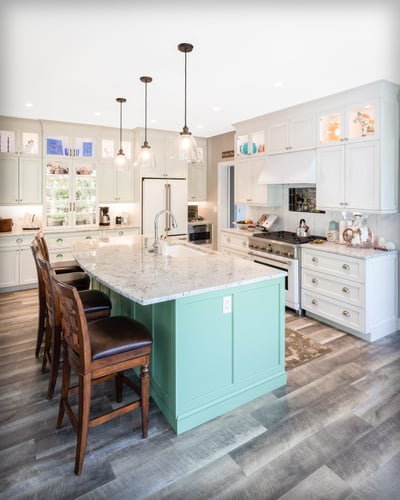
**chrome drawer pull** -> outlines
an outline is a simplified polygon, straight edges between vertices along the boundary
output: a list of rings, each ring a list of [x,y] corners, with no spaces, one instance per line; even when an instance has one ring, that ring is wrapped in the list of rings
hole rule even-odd
[[[56,259],[59,260],[63,259],[63,254],[60,254],[60,253],[56,255]]]
[[[313,284],[318,284],[318,279],[316,278],[314,278],[311,280]]]
[[[314,298],[311,302],[312,304],[317,306],[318,305],[318,301],[315,299]]]
[[[344,270],[349,270],[350,268],[351,267],[347,264],[343,264],[342,267]]]
[[[317,263],[319,262],[319,259],[318,258],[314,256],[313,258],[312,256],[312,262]]]
[[[84,238],[87,240],[91,239],[93,238],[89,235]]]
[[[61,238],[57,238],[56,242],[58,243],[62,243],[63,241],[63,239]]]
[[[350,318],[351,316],[350,312],[349,312],[345,310],[342,312],[342,315],[347,318]]]
[[[350,289],[347,287],[343,287],[342,290],[342,292],[348,294],[350,293]]]

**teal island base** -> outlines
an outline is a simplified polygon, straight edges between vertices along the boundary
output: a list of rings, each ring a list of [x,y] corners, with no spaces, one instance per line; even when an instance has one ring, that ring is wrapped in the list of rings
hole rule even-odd
[[[126,314],[142,322],[151,330],[153,337],[153,350],[151,364],[151,396],[176,433],[179,434],[195,427],[286,384],[285,361],[285,325],[284,278],[275,278],[254,283],[186,296],[181,298],[148,305],[141,305],[114,292],[97,283],[97,287],[109,293],[113,303],[113,314]]]

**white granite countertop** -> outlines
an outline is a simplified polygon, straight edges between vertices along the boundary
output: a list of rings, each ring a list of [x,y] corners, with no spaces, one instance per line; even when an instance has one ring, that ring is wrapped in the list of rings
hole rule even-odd
[[[345,245],[332,242],[325,241],[319,244],[311,243],[303,244],[300,248],[312,248],[313,250],[322,251],[355,258],[364,259],[380,257],[391,252],[389,252],[372,248],[362,248],[352,247]]]
[[[81,266],[98,281],[121,295],[141,304],[146,305],[237,286],[259,282],[285,276],[285,272],[259,265],[244,259],[188,244],[170,245],[174,246],[182,246],[197,250],[200,255],[181,256],[177,257],[156,255],[144,246],[144,236],[138,235],[94,239],[87,241],[78,241],[74,243],[73,254]]]

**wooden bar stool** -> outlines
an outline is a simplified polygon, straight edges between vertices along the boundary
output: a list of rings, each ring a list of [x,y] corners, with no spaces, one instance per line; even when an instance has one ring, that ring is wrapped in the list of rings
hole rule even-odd
[[[35,241],[33,244],[38,271],[42,285],[44,289],[43,294],[45,298],[45,338],[42,365],[42,371],[44,373],[48,364],[50,372],[47,395],[48,400],[52,398],[57,380],[60,362],[61,342],[61,326],[60,307],[55,297],[53,284],[51,276],[54,272],[51,269],[49,262],[43,258]],[[112,306],[111,301],[105,293],[97,290],[86,290],[78,292],[82,301],[85,314],[88,320],[94,320],[110,316]],[[61,280],[66,275],[60,275]]]
[[[46,324],[45,326],[46,318],[46,310],[45,289],[41,275],[39,271],[36,256],[39,249],[46,260],[49,260],[41,250],[42,246],[40,241],[36,236],[31,245],[33,255],[37,271],[38,279],[39,312],[38,323],[37,338],[35,352],[35,356],[38,357],[43,340]],[[90,286],[90,277],[82,271],[73,271],[75,272],[62,273],[62,277],[61,279],[70,284],[77,287],[78,290],[87,290]]]
[[[81,474],[87,443],[88,429],[131,411],[141,407],[142,431],[143,438],[147,438],[148,430],[149,388],[150,383],[149,368],[150,356],[152,348],[152,336],[143,324],[124,316],[115,316],[88,323],[85,316],[81,299],[76,289],[62,282],[53,274],[53,280],[61,309],[63,353],[64,362],[60,405],[56,428],[61,427],[65,411],[77,434],[77,441],[75,463],[75,474]],[[134,390],[139,399],[110,411],[100,416],[90,418],[91,389],[92,385],[111,379],[116,378],[116,401],[122,402],[122,383],[126,384]],[[123,371],[140,366],[140,382],[139,386],[125,376]],[[78,414],[74,412],[69,400],[69,395],[78,392]],[[79,383],[71,386],[70,379],[72,369],[77,373]]]

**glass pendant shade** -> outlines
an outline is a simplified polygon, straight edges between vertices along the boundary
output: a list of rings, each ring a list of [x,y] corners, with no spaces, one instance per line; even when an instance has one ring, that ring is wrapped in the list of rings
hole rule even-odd
[[[191,133],[187,130],[183,130],[180,134],[178,155],[180,160],[184,160],[189,162],[194,163],[198,161],[198,153],[197,144],[195,139]]]
[[[147,141],[146,140],[142,146],[141,145],[141,150],[139,154],[137,162],[139,167],[142,168],[154,168],[156,167],[156,163],[155,158],[153,152],[150,147],[147,143]]]
[[[119,138],[120,142],[119,146],[119,150],[115,158],[114,159],[114,164],[115,168],[119,170],[123,170],[126,167],[127,163],[126,155],[125,154],[122,147],[122,104],[126,102],[126,98],[116,98],[116,101],[120,103],[120,119]]]
[[[189,43],[182,43],[178,45],[178,51],[185,53],[185,90],[184,113],[184,125],[180,136],[178,150],[179,159],[182,160],[193,163],[197,162],[199,157],[198,152],[197,145],[195,139],[192,135],[187,125],[187,53],[193,51],[193,46]]]
[[[147,86],[152,80],[152,78],[148,76],[142,76],[139,80],[145,84],[145,128],[144,141],[142,147],[141,145],[141,150],[138,156],[137,163],[140,168],[155,168],[156,164],[155,157],[147,140]]]

